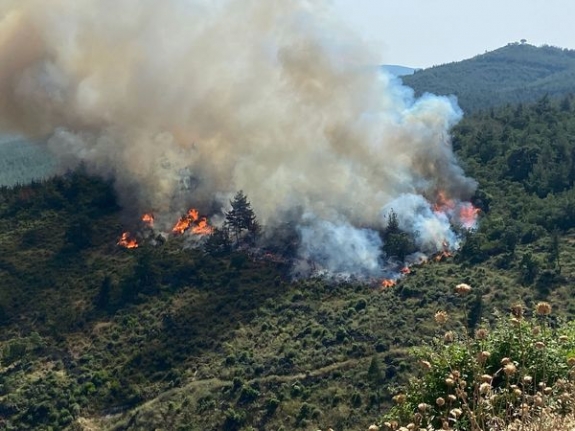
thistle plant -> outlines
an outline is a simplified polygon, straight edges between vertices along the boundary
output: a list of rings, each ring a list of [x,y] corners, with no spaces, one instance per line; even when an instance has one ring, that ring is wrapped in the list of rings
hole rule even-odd
[[[568,322],[551,323],[551,304],[542,301],[529,313],[520,305],[513,306],[509,315],[498,317],[492,326],[484,322],[471,334],[463,324],[460,331],[441,332],[443,326],[451,316],[440,310],[433,317],[439,327],[438,334],[430,344],[413,349],[413,353],[419,364],[417,374],[394,400],[395,404],[382,420],[383,429],[398,430],[404,427],[408,429],[485,431],[490,430],[546,430],[557,429],[557,421],[572,416],[575,405],[575,324]],[[457,294],[467,294],[472,289],[467,285],[457,285]],[[554,425],[547,425],[551,416]]]

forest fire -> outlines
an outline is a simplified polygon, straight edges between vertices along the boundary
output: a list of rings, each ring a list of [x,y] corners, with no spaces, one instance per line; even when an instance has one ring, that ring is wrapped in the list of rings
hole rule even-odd
[[[382,289],[385,289],[390,288],[396,285],[397,284],[395,280],[391,279],[384,279],[383,281],[382,279],[381,285]]]
[[[154,218],[153,214],[149,213],[147,213],[143,215],[141,219],[148,227],[153,228],[154,224]]]
[[[139,246],[137,241],[135,238],[131,237],[129,232],[124,232],[121,237],[117,244],[119,246],[130,249],[136,248]]]
[[[208,235],[212,233],[213,232],[213,228],[209,225],[206,217],[202,217],[201,219],[197,221],[197,225],[192,228],[192,233],[196,234],[197,235]]]
[[[443,250],[435,255],[433,258],[435,262],[439,262],[450,257],[452,257],[452,253],[446,250]]]
[[[455,201],[447,196],[445,192],[441,190],[438,190],[435,202],[432,209],[436,212],[446,212],[455,208]]]
[[[213,233],[213,228],[209,225],[206,217],[200,218],[198,210],[191,208],[185,216],[181,217],[176,224],[172,229],[172,233],[177,234],[182,234],[186,231],[190,229],[193,234],[200,235],[207,235]]]
[[[475,207],[470,203],[468,202],[463,204],[460,208],[458,216],[462,226],[469,229],[475,227],[479,214],[481,210]]]
[[[437,193],[433,207],[433,211],[437,213],[444,213],[454,217],[457,222],[464,228],[469,229],[475,228],[480,211],[481,210],[469,202],[458,202],[448,197],[445,192],[440,190]]]
[[[411,269],[407,266],[400,268],[400,273],[406,275],[411,273]]]

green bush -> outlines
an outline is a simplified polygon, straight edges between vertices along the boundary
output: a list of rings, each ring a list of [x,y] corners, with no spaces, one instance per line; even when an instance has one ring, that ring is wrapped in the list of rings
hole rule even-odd
[[[500,316],[491,327],[483,325],[470,337],[465,327],[459,332],[449,331],[426,346],[414,348],[413,353],[421,366],[421,372],[411,380],[403,392],[394,397],[395,405],[383,419],[388,425],[395,421],[406,424],[413,423],[420,427],[430,426],[439,428],[449,426],[456,430],[483,430],[509,424],[519,419],[527,423],[539,416],[543,408],[561,408],[564,413],[570,411],[565,400],[566,388],[571,388],[575,362],[575,323],[566,322],[555,325],[550,317],[551,306],[545,302],[539,302],[532,316],[526,316],[521,305],[513,306],[511,316]],[[447,316],[445,312],[437,312],[436,321],[443,324]]]

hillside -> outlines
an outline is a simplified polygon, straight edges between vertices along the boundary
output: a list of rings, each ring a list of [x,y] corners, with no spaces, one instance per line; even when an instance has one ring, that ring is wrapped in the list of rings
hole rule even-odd
[[[382,65],[381,68],[387,72],[399,77],[402,76],[411,75],[415,73],[418,69],[413,68],[399,65]]]
[[[511,103],[533,102],[547,94],[552,97],[575,93],[575,51],[547,46],[537,47],[527,44],[510,44],[499,49],[465,60],[417,71],[413,74],[402,78],[405,84],[413,88],[418,95],[427,92],[443,95],[456,95],[460,105],[465,112],[470,112]]]
[[[0,185],[11,186],[18,184],[25,184],[31,181],[45,179],[53,174],[56,170],[56,161],[48,151],[43,147],[20,137],[21,136],[8,135],[0,133]]]
[[[575,135],[571,98],[557,105],[544,98],[532,106],[505,109],[464,119],[454,132],[454,144],[467,170],[479,180],[480,188],[473,201],[484,212],[478,232],[460,232],[467,239],[460,252],[416,267],[393,288],[383,290],[377,282],[334,282],[317,279],[294,281],[289,278],[289,259],[261,256],[253,248],[215,255],[184,247],[183,238],[174,236],[166,242],[143,241],[137,249],[125,249],[115,244],[124,228],[111,184],[79,172],[33,184],[0,189],[0,422],[6,430],[145,430],[159,428],[172,430],[325,429],[364,429],[388,410],[397,385],[405,381],[413,364],[409,348],[430,340],[438,332],[432,321],[437,310],[445,310],[452,316],[445,329],[475,328],[482,318],[490,321],[520,299],[530,311],[539,299],[552,302],[558,315],[574,314],[575,252],[573,198]],[[462,281],[473,285],[473,294],[463,299],[454,294],[454,286]]]

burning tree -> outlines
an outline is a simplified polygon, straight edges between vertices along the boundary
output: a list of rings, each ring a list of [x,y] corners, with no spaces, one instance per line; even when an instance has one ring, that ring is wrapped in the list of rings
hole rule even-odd
[[[261,229],[250,203],[247,199],[246,195],[240,190],[230,202],[232,209],[226,213],[226,217],[225,226],[235,238],[236,243],[239,243],[245,232],[247,232],[250,243],[254,244]]]

